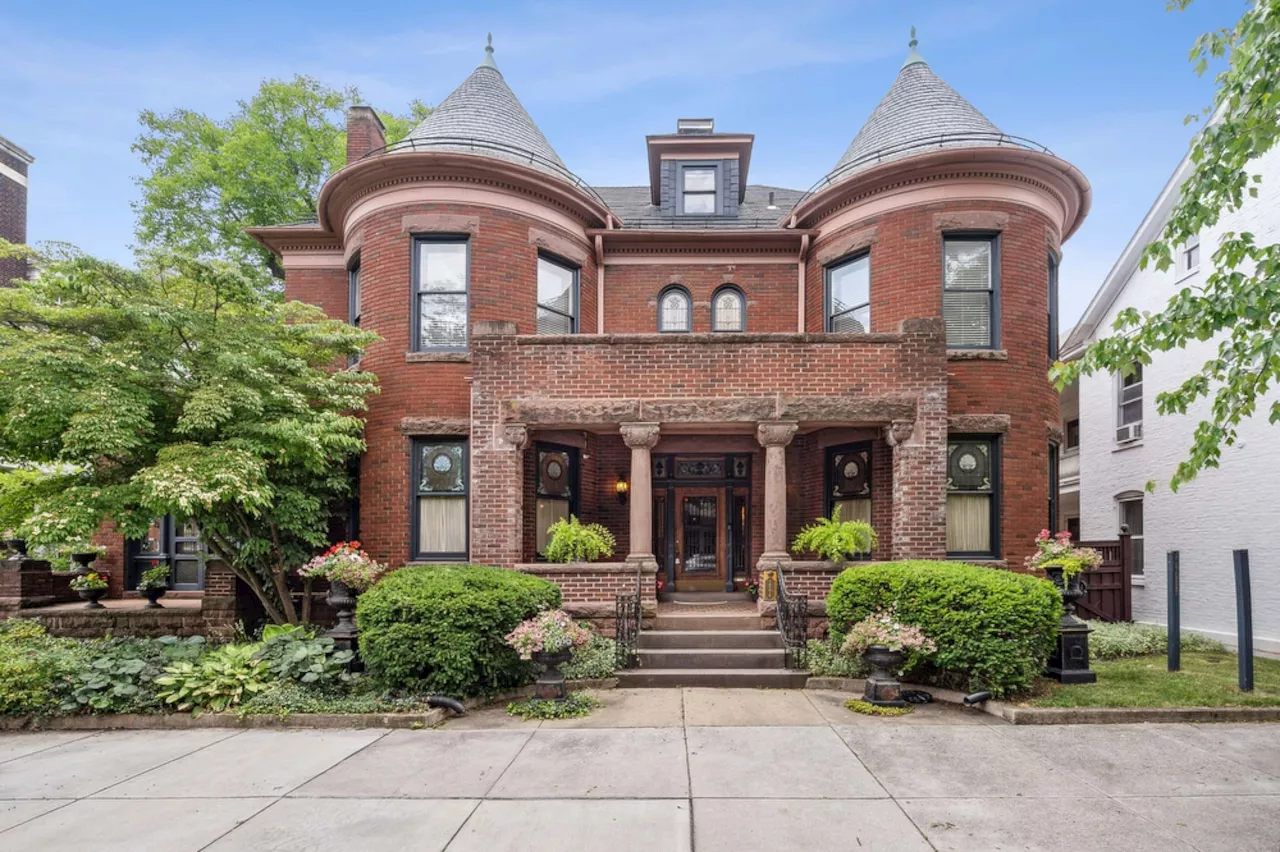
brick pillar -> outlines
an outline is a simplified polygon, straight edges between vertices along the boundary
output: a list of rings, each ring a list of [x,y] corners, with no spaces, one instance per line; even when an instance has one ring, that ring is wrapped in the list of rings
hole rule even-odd
[[[619,426],[624,442],[631,450],[629,555],[627,561],[654,562],[652,542],[652,504],[653,500],[651,479],[652,475],[651,450],[659,440],[660,430],[658,423],[625,423]]]
[[[892,515],[892,559],[944,559],[946,554],[946,423],[945,402],[940,408],[926,399],[920,402],[916,421],[896,420],[884,428],[885,438],[893,452]]]
[[[348,165],[358,160],[371,151],[381,148],[386,145],[384,124],[370,106],[351,106],[347,112],[346,160]]]
[[[759,562],[763,564],[789,560],[787,541],[786,450],[798,428],[796,422],[782,421],[759,422],[757,429],[757,439],[765,450],[764,546]]]
[[[205,568],[205,583],[201,606],[201,611],[207,636],[229,640],[235,633],[236,621],[239,616],[238,599],[238,579],[228,566],[220,560],[211,558],[207,562]]]

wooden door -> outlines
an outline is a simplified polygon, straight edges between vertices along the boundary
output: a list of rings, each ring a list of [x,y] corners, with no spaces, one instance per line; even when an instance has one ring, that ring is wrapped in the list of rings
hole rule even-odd
[[[725,580],[724,513],[724,489],[708,488],[677,488],[675,492],[675,567],[676,589],[680,591],[710,591],[723,589]]]

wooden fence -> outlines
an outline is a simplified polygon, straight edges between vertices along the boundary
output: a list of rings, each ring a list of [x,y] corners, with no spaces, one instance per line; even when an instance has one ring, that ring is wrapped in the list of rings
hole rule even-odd
[[[1132,591],[1131,576],[1132,548],[1130,535],[1120,535],[1118,540],[1102,541],[1081,541],[1080,545],[1094,548],[1102,553],[1103,560],[1101,565],[1081,576],[1087,586],[1086,595],[1077,602],[1077,613],[1081,618],[1110,621],[1132,621]]]

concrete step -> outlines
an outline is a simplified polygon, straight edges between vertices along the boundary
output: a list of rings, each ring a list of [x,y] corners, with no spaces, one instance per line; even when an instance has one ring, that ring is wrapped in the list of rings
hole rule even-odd
[[[663,612],[656,616],[653,626],[655,630],[693,631],[762,630],[762,621],[759,616],[746,613],[710,613],[706,612],[692,613],[671,613]]]
[[[660,595],[661,602],[668,602],[688,604],[709,604],[739,602],[744,603],[751,601],[746,592],[686,592],[674,591]]]
[[[781,649],[661,649],[638,651],[637,658],[642,669],[785,669],[785,651]]]
[[[675,649],[770,649],[783,647],[781,636],[776,630],[644,630],[638,636],[638,647],[642,650]]]
[[[784,669],[649,669],[639,668],[619,671],[617,675],[619,688],[709,687],[716,688],[803,688],[810,673]]]

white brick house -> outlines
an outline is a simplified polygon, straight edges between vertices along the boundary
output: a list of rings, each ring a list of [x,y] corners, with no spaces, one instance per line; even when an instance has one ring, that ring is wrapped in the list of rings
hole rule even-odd
[[[1079,470],[1078,494],[1064,487],[1060,526],[1078,528],[1083,539],[1114,539],[1122,522],[1128,522],[1135,539],[1135,563],[1133,614],[1135,621],[1167,623],[1166,551],[1177,550],[1181,553],[1182,626],[1234,644],[1237,619],[1231,551],[1246,547],[1250,553],[1256,649],[1280,653],[1280,433],[1280,426],[1267,423],[1270,400],[1257,406],[1261,413],[1239,427],[1240,443],[1223,449],[1220,469],[1205,471],[1174,494],[1167,485],[1178,462],[1186,457],[1195,428],[1210,407],[1204,402],[1184,416],[1158,416],[1155,409],[1156,393],[1180,384],[1217,351],[1215,340],[1156,355],[1151,365],[1123,383],[1117,376],[1093,375],[1063,393],[1064,431],[1078,429],[1078,447],[1063,446],[1063,475]],[[1160,234],[1192,166],[1184,158],[1062,347],[1063,359],[1077,358],[1086,344],[1109,333],[1118,311],[1130,307],[1153,312],[1162,308],[1177,288],[1199,286],[1210,272],[1221,232],[1251,232],[1261,245],[1280,241],[1280,148],[1256,159],[1249,170],[1264,177],[1257,197],[1200,235],[1199,245],[1182,248],[1175,268],[1162,272],[1137,267],[1143,248]],[[1145,483],[1155,480],[1155,493],[1144,493]]]

